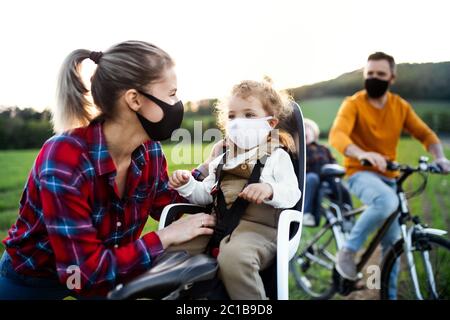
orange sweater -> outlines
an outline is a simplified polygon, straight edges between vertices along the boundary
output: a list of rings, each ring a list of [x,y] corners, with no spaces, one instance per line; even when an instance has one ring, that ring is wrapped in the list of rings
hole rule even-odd
[[[342,154],[350,144],[354,144],[365,151],[370,151],[379,153],[387,157],[390,161],[395,161],[397,145],[399,141],[402,130],[404,129],[421,142],[427,149],[430,144],[440,143],[436,135],[416,114],[410,104],[399,96],[389,92],[386,105],[381,109],[376,108],[368,102],[366,91],[362,90],[345,99],[340,108],[329,135],[329,143]],[[345,157],[344,164],[347,170],[347,177],[359,171],[365,170],[376,171],[376,168],[362,166],[357,159]],[[386,171],[384,175],[391,178],[396,176],[395,172]]]

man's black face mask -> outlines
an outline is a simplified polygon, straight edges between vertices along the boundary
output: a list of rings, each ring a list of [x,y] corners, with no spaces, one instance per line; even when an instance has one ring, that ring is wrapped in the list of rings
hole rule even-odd
[[[376,78],[368,78],[370,79],[366,79],[364,85],[368,95],[372,98],[376,99],[381,97],[385,94],[388,89],[389,85],[389,81]]]

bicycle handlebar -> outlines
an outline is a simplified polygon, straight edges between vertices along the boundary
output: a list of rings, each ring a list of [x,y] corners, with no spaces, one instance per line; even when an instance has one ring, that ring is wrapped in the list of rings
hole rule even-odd
[[[411,167],[411,166],[391,161],[387,161],[387,170],[392,171],[400,171],[402,174],[397,179],[397,184],[401,191],[403,189],[402,185],[411,174],[417,173],[423,177],[423,181],[419,187],[416,190],[408,192],[406,196],[407,199],[411,198],[420,194],[425,190],[427,182],[427,173],[431,173],[442,174],[443,171],[439,165],[433,163],[428,165],[428,157],[420,157],[419,161],[419,165],[416,167]],[[361,164],[365,166],[373,166],[367,159],[362,159]]]
[[[405,164],[400,164],[396,162],[388,160],[386,169],[389,171],[414,172],[427,172],[431,173],[440,174],[443,172],[441,167],[435,163],[429,164],[427,163],[428,159],[425,157],[421,157],[419,160],[419,165],[415,168]],[[363,159],[360,161],[363,166],[373,166],[367,159]]]

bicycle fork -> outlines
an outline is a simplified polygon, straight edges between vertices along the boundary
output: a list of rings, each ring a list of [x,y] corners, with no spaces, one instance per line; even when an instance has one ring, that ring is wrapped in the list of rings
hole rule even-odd
[[[419,284],[416,267],[414,261],[414,257],[412,251],[412,236],[413,226],[408,231],[405,224],[402,224],[401,227],[402,236],[404,240],[403,247],[404,251],[406,255],[409,272],[413,283],[415,293],[418,300],[423,300],[420,290]]]
[[[402,224],[402,234],[405,240],[404,243],[404,250],[407,256],[408,266],[413,283],[415,292],[418,299],[423,300],[420,290],[417,273],[412,252],[413,247],[412,243],[412,239],[414,232],[420,232],[441,235],[447,232],[437,229],[423,228],[419,225],[411,227],[407,232],[406,226]],[[429,250],[420,250],[424,263],[425,270],[427,277],[427,281],[432,295],[434,299],[438,299],[438,293],[437,293],[435,280],[430,258]]]
[[[412,240],[414,232],[417,231],[427,233],[440,234],[441,230],[430,229],[428,228],[424,228],[419,224],[412,226],[408,231],[405,223],[401,223],[401,230],[404,241],[403,245],[407,260],[409,272],[413,283],[414,289],[417,299],[423,300],[418,279],[416,267],[412,251],[413,247]],[[430,288],[432,294],[435,299],[438,299],[433,271],[430,261],[429,250],[421,250],[422,257],[424,261],[428,284]],[[407,214],[409,213],[407,200],[404,192],[400,192],[399,196],[401,207],[402,214]]]
[[[423,251],[422,254],[424,260],[427,276],[429,285],[431,289],[432,294],[434,299],[438,299],[438,295],[436,291],[436,287],[435,283],[434,274],[433,274],[431,265],[429,257],[429,251],[427,250],[425,251]]]
[[[414,228],[415,227],[411,227],[408,231],[406,225],[404,220],[401,224],[401,231],[404,242],[403,243],[403,247],[407,260],[408,267],[412,282],[413,282],[414,289],[417,299],[423,300],[422,293],[421,295],[420,288],[417,273],[416,267],[414,261],[414,257],[412,251],[412,236]],[[400,205],[402,216],[408,215],[409,211],[408,207],[408,203],[404,192],[399,192],[398,195],[399,195]]]
[[[434,299],[438,299],[439,297],[436,289],[436,285],[432,268],[430,260],[429,250],[421,250],[423,260],[424,260],[425,269],[426,271],[428,284],[431,290]],[[430,228],[423,228],[423,227],[419,225],[417,226],[416,227],[416,232],[419,232],[425,234],[431,234],[439,236],[444,236],[447,232],[443,230]]]

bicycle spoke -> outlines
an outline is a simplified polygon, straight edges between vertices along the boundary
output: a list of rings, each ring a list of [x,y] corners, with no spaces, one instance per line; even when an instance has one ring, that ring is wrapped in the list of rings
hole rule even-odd
[[[439,298],[438,297],[436,290],[435,278],[433,273],[433,269],[430,262],[429,255],[429,251],[422,251],[422,256],[424,263],[427,277],[429,289],[435,299]]]
[[[300,248],[298,257],[293,259],[291,266],[291,270],[296,281],[297,286],[310,297],[316,299],[326,299],[330,297],[334,294],[334,289],[332,277],[334,266],[334,256],[337,248],[335,239],[331,228],[326,226],[322,228],[309,228],[305,230],[303,243],[307,245]]]

